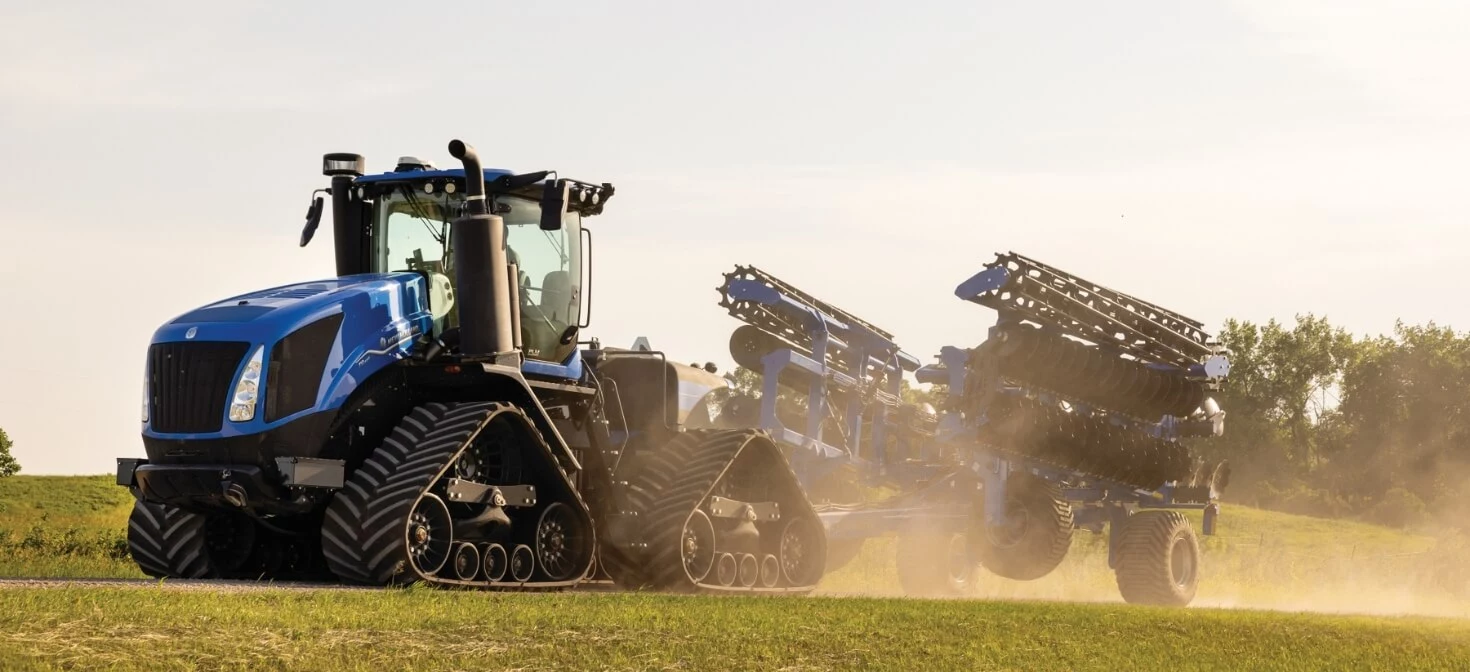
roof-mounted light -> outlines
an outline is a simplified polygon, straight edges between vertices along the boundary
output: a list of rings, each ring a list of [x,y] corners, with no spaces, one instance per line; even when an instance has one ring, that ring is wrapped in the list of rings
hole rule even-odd
[[[435,168],[432,162],[412,156],[403,156],[398,159],[394,172],[404,172],[422,170],[434,170]]]
[[[349,153],[330,153],[323,156],[323,174],[330,177],[339,176],[346,176],[359,177],[365,174],[366,170],[365,158],[361,155]]]

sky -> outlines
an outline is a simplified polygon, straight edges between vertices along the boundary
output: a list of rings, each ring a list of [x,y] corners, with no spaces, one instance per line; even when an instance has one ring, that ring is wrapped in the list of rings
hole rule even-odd
[[[1461,70],[1470,60],[1470,3],[1243,0],[1010,3],[969,1],[672,3],[252,2],[0,3],[0,153],[9,163],[0,182],[0,353],[0,421],[26,474],[110,473],[118,456],[142,456],[139,419],[144,359],[152,330],[188,309],[249,290],[332,275],[330,236],[299,249],[300,229],[324,152],[361,152],[374,172],[409,154],[452,165],[445,146],[455,137],[475,145],[488,165],[614,183],[619,190],[595,228],[592,334],[615,346],[644,336],[676,360],[730,366],[728,335],[738,324],[716,306],[721,273],[751,263],[893,332],[907,351],[927,361],[944,345],[977,345],[995,314],[951,293],[998,252],[1016,251],[1219,327],[1226,318],[1261,321],[1314,312],[1358,334],[1390,333],[1396,319],[1470,328],[1462,271],[1470,260],[1465,158],[1470,152],[1470,94]]]

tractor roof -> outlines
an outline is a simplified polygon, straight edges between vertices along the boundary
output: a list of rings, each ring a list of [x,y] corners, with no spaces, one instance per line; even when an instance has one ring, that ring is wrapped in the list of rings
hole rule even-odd
[[[368,183],[398,181],[414,181],[439,178],[449,178],[463,180],[465,171],[461,168],[454,169],[419,169],[388,172],[363,176],[355,179],[355,183]],[[499,177],[514,174],[509,170],[499,169],[483,169],[484,177],[487,183]]]

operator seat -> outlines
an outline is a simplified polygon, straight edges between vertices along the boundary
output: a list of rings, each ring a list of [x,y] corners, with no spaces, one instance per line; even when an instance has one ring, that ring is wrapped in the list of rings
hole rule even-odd
[[[569,272],[562,270],[555,270],[546,274],[542,282],[541,301],[540,308],[550,321],[564,328],[571,322],[570,316],[572,303],[572,288]]]

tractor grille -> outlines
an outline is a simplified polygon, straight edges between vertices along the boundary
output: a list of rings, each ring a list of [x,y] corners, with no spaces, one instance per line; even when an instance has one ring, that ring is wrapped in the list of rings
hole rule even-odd
[[[250,344],[242,342],[178,342],[153,344],[149,351],[150,423],[154,431],[162,433],[208,433],[220,430],[233,378]]]

